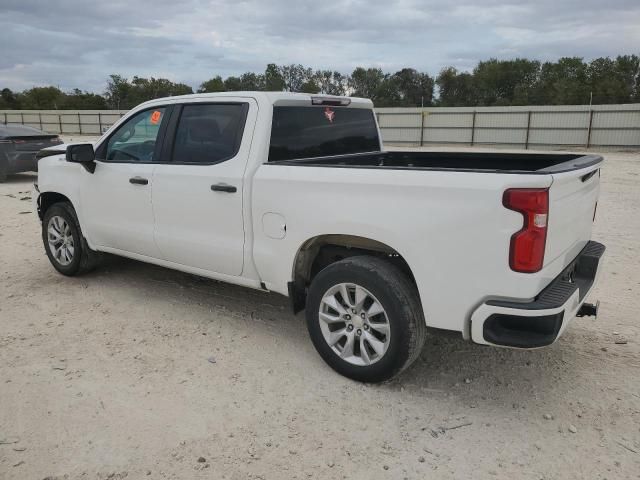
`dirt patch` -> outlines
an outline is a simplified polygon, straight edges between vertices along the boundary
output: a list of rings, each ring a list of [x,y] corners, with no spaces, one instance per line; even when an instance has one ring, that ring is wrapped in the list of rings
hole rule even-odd
[[[638,312],[640,305],[640,156],[628,154],[607,154],[594,238],[608,245],[604,274],[591,298],[602,301],[599,319],[575,319],[564,338],[549,348],[525,352],[483,347],[467,343],[458,336],[432,332],[418,362],[400,378],[383,385],[361,385],[338,376],[324,364],[311,345],[301,315],[291,315],[286,298],[216,282],[129,260],[114,259],[87,277],[66,278],[56,273],[44,255],[38,222],[27,197],[34,174],[14,175],[0,189],[0,479],[224,478],[228,479],[465,478],[637,478],[640,471],[640,370]]]

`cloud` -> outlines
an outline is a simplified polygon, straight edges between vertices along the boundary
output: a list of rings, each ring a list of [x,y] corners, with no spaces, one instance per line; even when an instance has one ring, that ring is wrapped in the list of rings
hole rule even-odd
[[[468,70],[481,59],[522,57],[551,60],[564,56],[582,56],[588,58],[640,52],[640,4],[635,0],[569,0],[561,1],[488,0],[473,3],[463,0],[444,2],[432,0],[297,0],[271,0],[267,2],[252,0],[173,0],[88,2],[84,0],[0,0],[0,85],[19,90],[36,85],[59,85],[62,89],[80,88],[101,92],[109,74],[165,77],[197,87],[200,82],[216,75],[237,75],[247,71],[262,71],[267,63],[300,63],[316,68],[330,68],[349,73],[356,65],[377,66],[389,71],[409,66],[434,74],[446,65]]]

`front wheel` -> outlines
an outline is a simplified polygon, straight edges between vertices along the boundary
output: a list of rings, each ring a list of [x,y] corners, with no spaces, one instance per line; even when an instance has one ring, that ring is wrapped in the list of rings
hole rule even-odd
[[[99,254],[89,248],[84,238],[74,209],[68,202],[60,202],[49,207],[44,214],[42,225],[42,237],[46,253],[51,263],[57,271],[68,276],[74,276],[92,270],[98,262]]]
[[[358,381],[377,382],[387,380],[403,371],[418,357],[426,338],[426,327],[416,288],[402,271],[384,259],[370,256],[359,256],[345,259],[326,267],[315,277],[310,287],[306,310],[307,326],[315,348],[326,362],[340,374]]]

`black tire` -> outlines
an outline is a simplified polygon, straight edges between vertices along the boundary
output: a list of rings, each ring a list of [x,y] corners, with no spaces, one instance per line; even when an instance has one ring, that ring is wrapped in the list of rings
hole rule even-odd
[[[89,248],[83,235],[73,206],[67,202],[60,202],[52,205],[44,212],[42,224],[42,238],[46,253],[51,263],[56,270],[66,276],[73,276],[85,273],[94,269],[99,262],[101,255]],[[50,219],[55,216],[61,217],[69,225],[71,234],[73,238],[74,252],[71,262],[67,265],[61,264],[54,256],[48,241],[48,235],[47,230]]]
[[[400,269],[384,259],[371,256],[358,256],[348,258],[332,264],[321,271],[312,281],[307,298],[306,314],[307,326],[314,346],[326,363],[337,372],[354,380],[373,383],[387,380],[402,372],[418,358],[426,338],[426,326],[417,290],[415,286]],[[329,346],[322,333],[319,316],[320,304],[325,293],[332,287],[341,283],[354,283],[370,291],[382,305],[387,315],[390,331],[390,338],[386,353],[377,361],[369,365],[355,365],[344,360]]]

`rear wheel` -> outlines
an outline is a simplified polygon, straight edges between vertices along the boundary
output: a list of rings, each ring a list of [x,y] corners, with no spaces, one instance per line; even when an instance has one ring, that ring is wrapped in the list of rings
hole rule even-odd
[[[328,266],[315,277],[310,287],[306,310],[307,327],[315,347],[324,360],[338,373],[358,381],[377,382],[387,380],[405,369],[418,357],[425,340],[426,328],[416,288],[402,271],[385,260],[371,256],[349,257]]]
[[[72,276],[84,273],[93,269],[97,265],[99,258],[99,253],[91,250],[84,239],[74,208],[67,202],[60,202],[49,207],[44,214],[42,224],[42,237],[46,253],[52,265],[61,273],[68,276]]]

